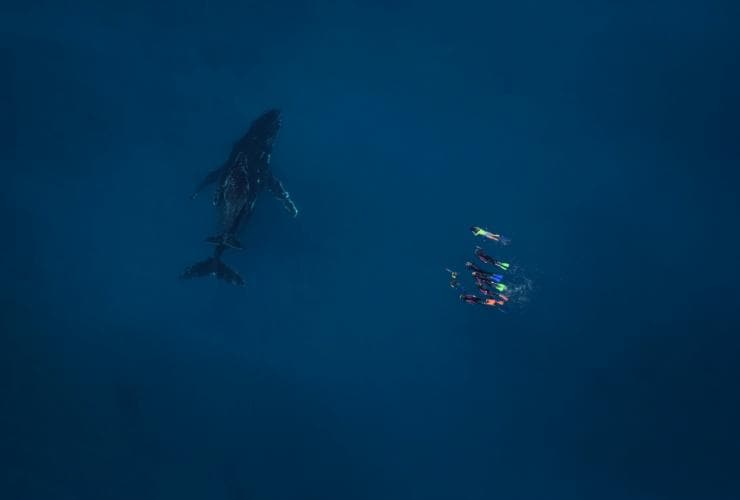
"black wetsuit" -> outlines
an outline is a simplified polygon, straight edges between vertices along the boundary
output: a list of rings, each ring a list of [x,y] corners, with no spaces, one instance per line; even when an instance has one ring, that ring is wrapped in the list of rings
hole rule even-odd
[[[472,294],[461,294],[460,296],[461,300],[467,303],[472,304],[480,304],[484,301],[481,298]]]
[[[479,247],[475,249],[475,254],[479,259],[482,262],[489,265],[496,265],[498,261],[495,259],[485,254],[483,250]]]
[[[485,276],[489,276],[493,274],[493,273],[480,268],[468,261],[465,265],[468,270],[475,276],[477,272],[477,274]]]

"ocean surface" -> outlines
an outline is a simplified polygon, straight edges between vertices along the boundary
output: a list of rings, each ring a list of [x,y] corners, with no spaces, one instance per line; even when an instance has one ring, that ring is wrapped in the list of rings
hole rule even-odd
[[[0,497],[4,500],[279,500],[284,499],[349,500],[730,500],[740,498],[739,182],[740,148],[740,2],[699,1],[281,1],[111,1],[4,1],[0,7],[0,221],[2,225],[0,304]],[[189,200],[196,183],[223,160],[254,118],[272,106],[282,109],[283,125],[272,157],[273,168],[301,211],[294,219],[266,192],[240,236],[245,248],[224,257],[247,281],[242,289],[209,278],[181,282],[180,271],[213,251],[203,240],[217,230],[209,195]],[[511,246],[485,248],[516,265],[518,278],[532,281],[524,300],[501,311],[461,303],[444,268],[462,269],[476,243],[469,226],[480,225],[510,237]]]

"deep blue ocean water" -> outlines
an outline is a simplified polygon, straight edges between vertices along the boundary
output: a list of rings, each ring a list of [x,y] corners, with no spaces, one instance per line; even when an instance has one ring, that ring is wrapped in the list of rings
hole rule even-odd
[[[0,145],[3,278],[0,297],[0,498],[12,500],[224,499],[727,500],[740,498],[738,222],[740,39],[738,2],[661,1],[583,2],[200,1],[165,2],[73,0],[69,2],[3,2],[0,11]],[[256,115],[273,106],[284,111],[272,165],[301,211],[294,220],[266,193],[241,236],[246,250],[224,257],[248,282],[242,290],[208,279],[181,282],[176,275],[212,250],[202,241],[215,231],[215,214],[207,199],[187,198],[201,177],[219,164]],[[467,228],[476,223],[511,237],[504,254],[534,283],[527,304],[504,313],[462,304],[448,285],[447,266],[461,269],[475,242]]]

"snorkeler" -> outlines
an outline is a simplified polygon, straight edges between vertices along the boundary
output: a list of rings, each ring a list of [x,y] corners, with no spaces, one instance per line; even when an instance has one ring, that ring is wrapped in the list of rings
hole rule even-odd
[[[465,263],[465,265],[466,269],[472,273],[475,277],[475,273],[477,273],[481,275],[490,276],[494,273],[492,273],[484,270],[478,267],[474,264],[469,261]]]
[[[487,276],[475,275],[478,273],[473,273],[473,277],[476,283],[476,286],[480,287],[483,286],[489,286],[493,283],[489,280]]]
[[[503,270],[509,270],[509,263],[499,261],[488,255],[484,251],[480,246],[476,246],[474,253],[479,259],[483,263],[496,266]]]
[[[499,282],[493,279],[489,276],[482,275],[478,273],[474,272],[473,277],[478,287],[489,287],[493,288],[499,292],[504,292],[509,288],[504,284]]]
[[[499,274],[494,274],[490,275],[483,272],[476,271],[472,271],[471,274],[476,280],[484,280],[488,283],[499,283],[503,280],[503,276]]]
[[[505,303],[506,302],[498,300],[491,298],[487,298],[483,303],[484,305],[494,307],[498,305],[502,307]]]
[[[469,304],[479,304],[483,303],[483,299],[473,294],[466,294],[464,293],[459,296],[462,301]]]
[[[478,281],[483,282],[487,284],[489,284],[493,282],[495,282],[489,275],[475,271],[474,271],[470,273],[472,274],[471,275],[477,283]]]
[[[498,242],[504,245],[508,245],[511,241],[509,239],[499,234],[492,233],[477,226],[471,226],[470,231],[476,236],[482,236],[488,239],[493,241]]]
[[[446,269],[447,272],[450,273],[450,282],[449,284],[451,288],[460,288],[460,284],[458,280],[458,273],[449,269]]]

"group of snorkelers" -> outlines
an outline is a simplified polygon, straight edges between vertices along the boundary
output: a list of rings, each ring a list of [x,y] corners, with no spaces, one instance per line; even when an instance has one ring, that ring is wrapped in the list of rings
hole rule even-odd
[[[500,307],[510,300],[507,294],[508,287],[503,282],[504,276],[482,268],[469,261],[464,266],[469,271],[475,283],[478,293],[471,293],[464,288],[460,282],[458,272],[447,269],[450,274],[450,286],[460,292],[459,299],[466,303],[483,305],[490,307]],[[509,271],[509,263],[498,260],[485,253],[484,249],[480,246],[475,246],[474,255],[482,263],[496,268],[501,271]],[[480,236],[503,245],[507,245],[511,241],[501,235],[490,232],[474,225],[470,230],[476,236]]]

